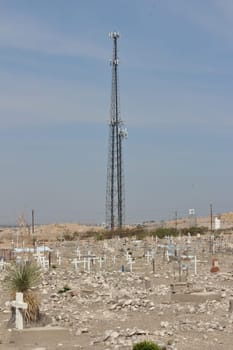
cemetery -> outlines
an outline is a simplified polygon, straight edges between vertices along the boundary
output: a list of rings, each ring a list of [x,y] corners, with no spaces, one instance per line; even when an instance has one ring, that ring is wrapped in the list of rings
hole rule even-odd
[[[116,235],[109,239],[97,239],[93,236],[82,238],[77,236],[75,240],[53,240],[42,243],[31,244],[25,237],[24,243],[18,241],[18,247],[9,240],[2,241],[2,248],[12,251],[0,259],[1,296],[0,313],[0,349],[32,349],[36,350],[57,349],[116,349],[131,350],[137,342],[155,342],[162,349],[172,350],[217,349],[232,349],[233,335],[233,237],[231,233],[221,234],[208,231],[204,234],[168,236],[161,238],[149,235],[139,239],[135,237],[120,237]],[[22,272],[25,267],[30,266],[39,272],[40,279],[36,285],[29,286],[30,292],[37,295],[40,316],[35,320],[29,317],[31,299],[26,298],[25,293],[18,290],[12,295],[6,287],[6,280],[12,272],[12,266]]]

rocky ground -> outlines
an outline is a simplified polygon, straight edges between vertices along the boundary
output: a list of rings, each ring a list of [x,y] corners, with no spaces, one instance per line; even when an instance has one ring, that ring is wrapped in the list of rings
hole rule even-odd
[[[167,260],[165,253],[166,241],[147,240],[139,242],[135,240],[115,239],[105,242],[86,241],[64,242],[59,246],[53,245],[51,268],[42,270],[42,280],[38,290],[41,300],[41,311],[49,317],[50,321],[46,327],[63,327],[68,330],[63,337],[55,337],[51,342],[51,330],[44,334],[39,341],[28,333],[27,340],[20,343],[15,333],[7,324],[11,313],[5,303],[10,297],[2,290],[0,297],[0,349],[84,349],[110,349],[131,350],[133,344],[144,339],[154,341],[170,350],[225,349],[233,349],[233,314],[229,308],[229,303],[233,298],[233,273],[232,236],[228,235],[215,242],[214,248],[210,237],[192,238],[189,243],[186,238],[177,239],[176,244],[188,255],[197,257],[197,274],[195,275],[193,259],[184,263],[190,270],[179,273],[176,262]],[[81,263],[76,271],[72,262],[77,255],[77,245],[81,251],[81,257],[90,253],[103,259],[103,263],[93,260],[89,272],[85,272]],[[210,273],[213,258],[217,258],[221,270],[217,273]],[[126,259],[127,251],[133,254],[132,273]],[[152,261],[144,255],[155,250],[154,271]],[[4,277],[4,269],[0,275],[1,281]],[[58,254],[61,258],[59,266],[58,262]],[[126,270],[122,273],[122,264]],[[30,257],[25,255],[25,260]]]

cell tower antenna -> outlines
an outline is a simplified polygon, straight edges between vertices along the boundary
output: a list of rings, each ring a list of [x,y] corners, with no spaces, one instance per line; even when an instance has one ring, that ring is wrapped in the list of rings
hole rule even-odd
[[[123,168],[122,145],[122,141],[128,136],[127,130],[123,126],[123,122],[120,116],[119,89],[118,67],[119,63],[118,54],[118,40],[120,36],[118,32],[110,32],[109,36],[113,41],[113,56],[111,61],[112,69],[112,80],[111,103],[109,131],[109,141],[108,156],[107,177],[106,200],[106,227],[112,230],[117,229],[121,229],[124,224],[125,216],[125,206],[124,183]]]

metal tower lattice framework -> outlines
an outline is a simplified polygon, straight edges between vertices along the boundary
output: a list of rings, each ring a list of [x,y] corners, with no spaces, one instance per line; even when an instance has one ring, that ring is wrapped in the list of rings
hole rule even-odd
[[[119,98],[119,90],[118,67],[119,62],[118,57],[118,43],[119,33],[113,32],[108,35],[113,39],[113,57],[111,62],[112,68],[112,82],[111,105],[109,129],[109,138],[108,159],[107,178],[106,201],[106,227],[112,230],[117,228],[121,229],[124,224],[125,214],[124,178],[123,173],[122,143],[122,140],[127,137],[127,131],[123,127],[123,122],[120,117]]]

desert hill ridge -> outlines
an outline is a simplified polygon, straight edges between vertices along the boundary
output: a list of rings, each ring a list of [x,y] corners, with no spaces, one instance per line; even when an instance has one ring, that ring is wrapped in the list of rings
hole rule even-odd
[[[57,239],[61,239],[66,235],[75,234],[77,238],[83,234],[90,232],[101,232],[105,229],[99,225],[86,225],[78,223],[55,223],[53,224],[49,224],[35,225],[34,234],[33,234],[30,226],[26,225],[27,226],[22,225],[19,227],[2,227],[0,230],[0,244],[3,244],[7,242],[16,242],[18,234],[18,240],[22,240],[23,236],[26,242],[29,237],[31,241],[32,237],[33,236],[41,241],[56,241]],[[154,221],[144,222],[143,227],[148,229],[152,229],[160,227],[175,227],[177,224],[177,230],[185,227],[189,227],[195,224],[196,226],[201,227],[201,226],[210,229],[211,224],[210,221],[210,216],[205,217],[196,217],[191,219],[186,217],[187,218],[178,218],[177,221],[173,220],[165,221]],[[226,229],[233,228],[233,212],[222,213],[222,214],[213,216],[213,223],[216,216],[221,220],[221,228]],[[133,228],[138,225],[127,225],[127,228]],[[214,229],[214,222],[213,227]]]

